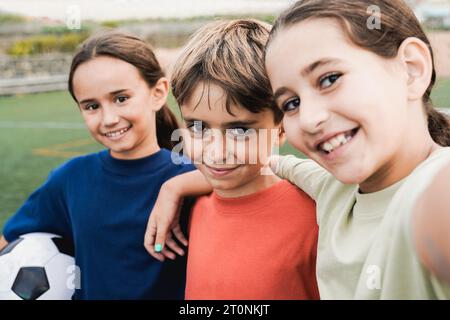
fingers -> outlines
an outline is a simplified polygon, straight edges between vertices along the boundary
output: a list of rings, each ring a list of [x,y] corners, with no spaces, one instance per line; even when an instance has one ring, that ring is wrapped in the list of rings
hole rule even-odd
[[[172,230],[173,233],[178,241],[180,241],[184,246],[188,246],[188,241],[184,235],[179,224],[177,224]]]
[[[160,223],[160,227],[158,229],[157,227],[155,219],[150,219],[145,235],[144,240],[144,245],[149,254],[158,260],[162,262],[167,258],[174,260],[176,257],[175,253],[182,256],[184,255],[184,251],[175,241],[170,233],[166,234],[168,229],[164,223]],[[187,245],[187,241],[183,234],[179,225],[173,228],[174,235],[176,230],[177,237],[182,243]]]
[[[157,252],[162,252],[165,246],[167,235],[168,237],[170,227],[168,223],[161,221],[159,221],[157,228],[155,225],[156,232],[156,236],[154,244],[154,250]]]
[[[279,155],[271,155],[269,159],[269,165],[271,169],[274,173],[276,173],[278,164],[280,157]]]
[[[172,237],[168,237],[166,241],[166,244],[168,248],[169,248],[176,253],[181,256],[185,255],[184,254],[184,252],[182,248],[176,243]]]
[[[164,256],[162,253],[156,252],[154,244],[155,243],[156,233],[156,224],[154,220],[150,219],[147,228],[144,238],[144,246],[149,253],[151,255],[156,259],[160,261],[165,261]]]

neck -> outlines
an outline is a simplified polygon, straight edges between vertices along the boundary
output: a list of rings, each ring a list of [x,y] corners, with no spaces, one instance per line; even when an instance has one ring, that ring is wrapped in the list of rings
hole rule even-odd
[[[160,147],[156,144],[156,146],[150,146],[144,149],[143,149],[136,151],[116,152],[115,153],[112,149],[110,152],[112,157],[117,159],[124,160],[134,160],[144,158],[152,155],[160,151]]]
[[[230,190],[216,189],[214,191],[217,195],[223,198],[236,198],[245,196],[259,192],[269,188],[280,181],[282,180],[277,176],[273,174],[268,175],[258,174],[259,175],[245,184],[238,187]]]

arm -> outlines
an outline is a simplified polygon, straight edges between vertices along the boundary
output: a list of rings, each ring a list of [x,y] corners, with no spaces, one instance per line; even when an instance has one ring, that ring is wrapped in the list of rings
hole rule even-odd
[[[0,238],[0,251],[8,245],[8,243],[4,237],[2,235]]]
[[[63,186],[66,180],[58,169],[50,174],[46,182],[33,192],[15,214],[10,217],[4,225],[3,234],[5,241],[10,242],[16,239],[21,235],[33,232],[47,232],[57,234],[70,239],[72,234],[69,216],[67,209]]]
[[[413,214],[413,238],[419,257],[426,268],[432,272],[440,279],[450,284],[450,200],[449,196],[450,186],[450,165],[446,165],[443,169],[440,170],[431,183],[423,193],[416,204]]]
[[[150,215],[144,240],[144,246],[151,255],[160,261],[164,261],[164,257],[175,259],[175,254],[169,248],[178,254],[183,255],[184,251],[179,247],[172,237],[172,233],[183,245],[188,246],[187,240],[181,231],[179,220],[181,199],[185,196],[194,196],[206,194],[212,192],[212,188],[200,171],[197,170],[179,175],[165,182],[161,188],[157,199]]]
[[[273,155],[270,159],[270,166],[273,172],[278,176],[291,182],[308,194],[315,202],[326,180],[330,175],[327,171],[314,161],[310,160],[297,158],[293,155],[283,156]]]

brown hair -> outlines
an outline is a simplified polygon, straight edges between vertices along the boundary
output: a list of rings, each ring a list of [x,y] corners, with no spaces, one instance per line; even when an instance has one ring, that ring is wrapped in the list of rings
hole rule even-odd
[[[218,21],[207,24],[198,30],[192,37],[185,47],[174,67],[171,81],[173,94],[180,106],[189,100],[196,86],[202,82],[207,85],[211,83],[219,86],[226,93],[226,110],[232,115],[230,108],[231,103],[237,104],[254,113],[260,112],[264,109],[273,110],[275,123],[280,123],[284,115],[273,103],[271,87],[264,66],[264,48],[270,32],[270,25],[251,19],[239,19],[230,21]]]
[[[75,101],[77,101],[73,89],[73,77],[76,70],[81,64],[99,56],[108,56],[119,59],[131,64],[136,67],[143,78],[150,88],[154,86],[160,78],[165,76],[158,62],[150,45],[135,36],[119,32],[107,32],[96,36],[91,37],[84,42],[79,50],[75,55],[72,61],[69,75],[68,86],[69,91]],[[177,119],[165,103],[162,108],[156,113],[156,128],[157,140],[160,147],[171,150],[176,144],[170,140],[173,131],[178,128]]]
[[[403,0],[300,0],[282,13],[275,22],[265,49],[269,47],[270,43],[281,29],[311,18],[332,18],[338,20],[346,34],[353,43],[382,57],[391,58],[396,56],[399,48],[406,38],[415,37],[423,41],[429,48],[433,62],[432,79],[423,97],[423,102],[428,121],[428,129],[434,141],[443,146],[450,146],[450,125],[445,115],[439,112],[433,107],[430,95],[436,79],[434,64],[433,52],[429,41],[413,12]],[[374,5],[380,8],[381,28],[368,29],[367,24],[373,13],[368,8]]]

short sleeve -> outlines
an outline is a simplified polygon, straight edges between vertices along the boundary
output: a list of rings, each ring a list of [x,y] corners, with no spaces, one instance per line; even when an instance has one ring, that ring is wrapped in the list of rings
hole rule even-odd
[[[292,155],[280,156],[275,174],[284,179],[286,179],[297,186],[310,196],[312,199],[317,200],[319,194],[323,188],[326,181],[330,174],[323,168],[314,161],[306,159],[299,159]]]
[[[47,232],[57,234],[65,237],[72,238],[71,226],[65,199],[64,185],[65,181],[60,170],[54,170],[49,176],[47,180],[43,185],[33,192],[21,207],[7,222],[4,227],[3,234],[6,240],[10,242],[18,238],[20,235],[33,232]]]

